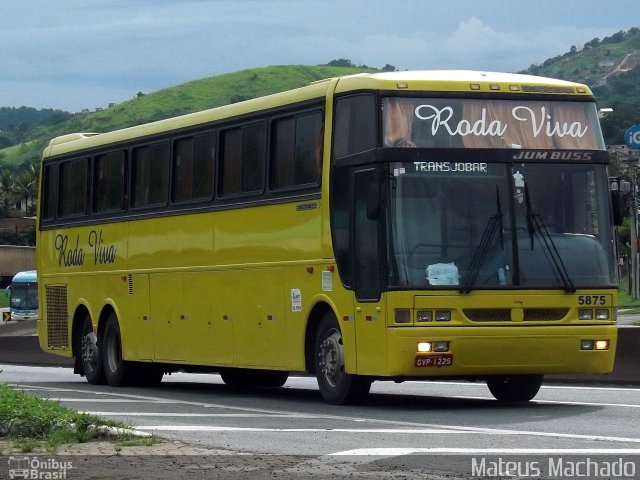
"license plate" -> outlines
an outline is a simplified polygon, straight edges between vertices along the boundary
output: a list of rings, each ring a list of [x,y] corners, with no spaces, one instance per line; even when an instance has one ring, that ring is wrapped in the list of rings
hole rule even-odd
[[[453,354],[438,354],[434,355],[420,355],[416,356],[415,361],[415,367],[440,367],[451,366],[453,363]]]

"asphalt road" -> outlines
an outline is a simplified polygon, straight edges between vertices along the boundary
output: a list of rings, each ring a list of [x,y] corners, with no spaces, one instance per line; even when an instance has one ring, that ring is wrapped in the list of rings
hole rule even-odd
[[[374,383],[369,402],[364,406],[336,407],[323,403],[313,377],[291,377],[283,389],[240,391],[226,387],[217,375],[175,374],[165,378],[161,387],[151,389],[92,386],[66,368],[0,365],[2,383],[11,383],[31,395],[56,400],[75,409],[123,421],[142,431],[200,446],[225,450],[232,454],[217,462],[216,471],[229,474],[245,471],[248,475],[234,478],[261,478],[266,468],[278,478],[335,478],[347,475],[351,478],[462,478],[502,474],[521,473],[558,473],[557,467],[576,468],[591,459],[602,468],[615,464],[633,471],[632,479],[640,476],[640,388],[544,385],[536,399],[526,404],[504,405],[494,400],[484,384],[449,382]],[[572,477],[563,469],[562,478]]]

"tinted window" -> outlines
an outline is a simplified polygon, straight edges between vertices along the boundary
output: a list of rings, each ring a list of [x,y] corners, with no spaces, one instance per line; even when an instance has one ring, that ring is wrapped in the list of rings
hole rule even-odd
[[[88,158],[74,160],[60,163],[60,196],[59,213],[61,217],[86,214],[87,210],[88,184]]]
[[[266,128],[264,124],[257,124],[244,127],[229,129],[222,132],[220,138],[220,148],[221,156],[219,164],[219,191],[222,196],[261,192],[264,188],[264,177],[266,157]]]
[[[51,220],[55,218],[56,209],[57,189],[56,181],[58,170],[58,165],[49,165],[44,168],[43,177],[43,190],[44,194],[43,199],[43,203],[41,215],[43,220]]]
[[[221,153],[219,177],[220,179],[219,191],[221,196],[226,196],[241,193],[241,172],[242,150],[242,128],[234,129],[223,131],[220,138],[221,146]]]
[[[173,201],[180,202],[211,198],[213,194],[214,134],[207,134],[202,136],[180,139],[175,142],[174,155],[174,186]]]
[[[133,183],[132,192],[132,205],[135,207],[141,207],[157,205],[163,205],[167,203],[169,174],[170,156],[169,147],[168,143],[154,145],[136,148],[133,149],[132,164]]]
[[[376,120],[375,97],[372,95],[357,95],[339,99],[336,104],[334,154],[335,157],[340,157],[369,150],[376,146]]]
[[[94,187],[95,203],[95,208],[97,212],[123,210],[125,206],[125,179],[126,163],[124,150],[105,154],[96,157],[95,162],[95,183]]]
[[[274,124],[274,140],[273,153],[271,162],[270,185],[271,189],[277,189],[293,187],[301,185],[318,184],[321,175],[323,131],[322,126],[322,112],[316,112],[309,114],[277,120]]]

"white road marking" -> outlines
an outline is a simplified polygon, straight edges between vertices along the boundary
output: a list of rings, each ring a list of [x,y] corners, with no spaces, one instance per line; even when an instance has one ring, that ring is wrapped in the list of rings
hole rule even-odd
[[[609,392],[614,391],[640,392],[640,387],[628,387],[590,386],[568,385],[551,385],[543,384],[540,391],[549,389],[550,390],[582,390],[605,391]],[[483,381],[477,382],[443,381],[415,381],[412,380],[403,382],[404,384],[419,385],[438,385],[445,386],[449,385],[456,386],[478,387],[486,389],[486,385]],[[376,383],[373,384],[375,387]]]
[[[576,439],[594,441],[606,441],[622,443],[640,443],[640,438],[620,437],[552,432],[544,432],[498,429],[441,425],[425,425],[416,428],[362,429],[328,428],[261,428],[193,425],[143,425],[131,427],[138,430],[161,431],[226,431],[231,432],[238,431],[271,432],[275,433],[282,432],[324,432],[353,433],[378,433],[401,434],[443,434],[471,434],[494,435],[517,436],[546,437]]]
[[[210,426],[194,425],[157,425],[153,426],[144,425],[140,426],[131,427],[137,430],[148,431],[160,431],[217,432],[227,431],[232,432],[279,432],[292,433],[297,432],[348,433],[373,433],[410,434],[467,434],[471,432],[459,431],[451,431],[444,428],[408,429],[357,429],[335,428],[277,428],[243,427]]]
[[[541,400],[535,399],[531,401],[531,404],[544,404],[567,405],[590,406],[603,406],[612,407],[635,408],[640,408],[640,404],[629,404],[615,403],[593,402],[564,401],[560,400]],[[485,400],[492,400],[492,397],[465,396],[456,395],[448,398],[464,399]]]
[[[392,448],[366,448],[349,450],[327,454],[327,456],[398,456],[407,455],[415,453],[438,454],[486,455],[548,455],[552,456],[563,455],[626,455],[631,454],[636,455],[640,454],[640,449],[621,448],[581,449],[561,449],[555,448],[551,449],[531,448],[492,448],[488,449],[468,448]]]
[[[145,400],[139,399],[117,398],[76,398],[54,397],[41,397],[44,399],[59,402],[68,402],[73,403],[77,402],[96,403],[142,403],[165,404],[169,403],[174,404],[175,402],[167,399],[163,400]]]
[[[137,412],[128,414],[121,412],[99,411],[83,411],[83,413],[99,416],[120,416],[163,417],[195,417],[206,418],[210,417],[223,418],[297,418],[301,419],[308,418],[317,418],[317,416],[312,414],[257,414],[239,413],[227,414],[205,413],[162,412]]]

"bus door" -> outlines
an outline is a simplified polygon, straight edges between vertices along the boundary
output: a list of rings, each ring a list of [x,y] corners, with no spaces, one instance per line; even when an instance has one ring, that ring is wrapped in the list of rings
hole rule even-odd
[[[356,300],[355,309],[357,365],[357,374],[373,374],[380,371],[381,366],[386,364],[386,326],[385,309],[382,298],[382,272],[384,268],[380,261],[385,257],[382,251],[382,218],[384,214],[382,207],[382,177],[374,167],[359,168],[352,173],[352,184],[353,200],[351,204],[351,250],[353,254],[353,280]]]

